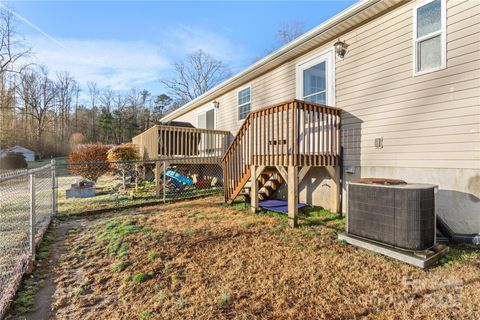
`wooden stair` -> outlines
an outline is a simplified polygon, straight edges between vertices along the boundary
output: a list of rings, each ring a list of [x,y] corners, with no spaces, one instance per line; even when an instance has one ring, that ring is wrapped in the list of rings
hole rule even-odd
[[[276,172],[272,171],[266,171],[261,174],[258,179],[259,188],[259,192],[258,194],[259,200],[266,200],[272,196],[280,187],[283,182],[281,175]],[[242,190],[238,196],[243,196],[245,200],[249,202],[251,199],[251,183],[249,180],[244,186]]]
[[[258,168],[267,168],[315,166],[338,166],[340,151],[340,109],[328,106],[297,100],[293,100],[250,112],[222,158],[222,163],[224,175],[225,202],[230,204],[240,195],[250,199],[247,184],[251,179],[251,166]],[[268,172],[260,174],[259,198],[263,200],[272,196],[279,188],[283,182],[279,172]]]

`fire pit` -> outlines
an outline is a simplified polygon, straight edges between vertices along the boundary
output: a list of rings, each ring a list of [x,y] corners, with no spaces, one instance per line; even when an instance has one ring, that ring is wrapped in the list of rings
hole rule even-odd
[[[95,182],[89,180],[83,179],[72,184],[70,189],[66,189],[66,197],[67,199],[72,198],[86,198],[93,197],[96,195],[95,190]]]

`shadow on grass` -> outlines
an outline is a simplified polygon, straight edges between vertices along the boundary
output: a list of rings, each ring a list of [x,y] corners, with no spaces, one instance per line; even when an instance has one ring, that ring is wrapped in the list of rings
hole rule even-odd
[[[315,226],[322,226],[333,229],[337,231],[343,231],[345,228],[345,216],[331,212],[325,209],[318,207],[307,207],[298,211],[299,213],[300,228]],[[260,208],[257,213],[262,215],[274,217],[283,223],[288,223],[288,215],[284,213],[281,213]],[[237,210],[247,212],[250,208],[250,203],[242,200],[236,200],[232,205],[233,208]]]

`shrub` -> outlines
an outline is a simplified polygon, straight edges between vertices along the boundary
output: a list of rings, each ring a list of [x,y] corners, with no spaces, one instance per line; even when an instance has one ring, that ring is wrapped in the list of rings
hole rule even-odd
[[[109,149],[107,155],[107,159],[112,162],[119,161],[125,161],[138,160],[139,158],[138,151],[136,147],[132,144],[123,144],[121,145],[115,146]],[[116,167],[116,164],[112,164],[112,165]]]
[[[82,163],[91,162],[107,162],[107,154],[109,147],[102,144],[93,144],[91,145],[85,145],[75,149],[76,150],[71,151],[68,157],[68,170],[72,173],[83,177],[90,180],[97,181],[99,177],[103,175],[109,171],[109,167],[108,163],[92,164],[80,164]],[[73,163],[81,163],[77,164]]]
[[[122,181],[123,189],[126,189],[126,172],[131,170],[131,165],[127,163],[114,163],[121,161],[130,161],[139,159],[138,154],[137,148],[132,144],[124,144],[112,147],[107,154],[107,159],[112,162],[111,167],[115,169],[119,169],[121,173],[122,177]]]
[[[8,152],[4,157],[0,158],[0,169],[10,169],[8,170],[17,169],[23,169],[28,167],[28,164],[23,154],[22,153],[12,152]]]

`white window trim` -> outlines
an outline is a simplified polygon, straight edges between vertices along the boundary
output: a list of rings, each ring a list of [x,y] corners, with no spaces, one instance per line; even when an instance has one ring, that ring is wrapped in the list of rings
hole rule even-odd
[[[213,104],[211,105],[198,110],[196,114],[196,128],[199,128],[199,118],[200,114],[205,113],[213,109],[214,111],[214,130],[218,129],[217,128],[217,109]]]
[[[252,102],[253,98],[252,93],[252,89],[251,84],[241,88],[236,91],[236,102],[237,106],[236,111],[237,115],[237,119],[239,122],[243,122],[246,118],[242,119],[239,118],[239,109],[240,107],[249,103],[250,105],[250,113],[252,110]],[[250,101],[241,105],[238,103],[239,93],[240,92],[248,88],[249,88],[250,90]],[[248,118],[248,115],[247,116]]]
[[[413,43],[413,75],[417,76],[445,69],[447,61],[446,56],[447,51],[446,48],[446,0],[441,0],[441,26],[440,30],[421,37],[417,39],[417,12],[419,8],[428,4],[436,0],[428,0],[420,3],[413,8],[413,35],[412,39]],[[441,65],[437,67],[422,71],[417,71],[418,57],[417,51],[418,43],[424,40],[432,38],[439,35],[440,35],[441,43]]]
[[[336,101],[335,92],[335,53],[334,48],[330,48],[314,56],[299,62],[296,65],[296,98],[302,100],[303,100],[303,71],[313,66],[325,61],[326,65],[327,86],[326,87],[326,105],[335,106]]]

